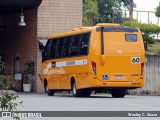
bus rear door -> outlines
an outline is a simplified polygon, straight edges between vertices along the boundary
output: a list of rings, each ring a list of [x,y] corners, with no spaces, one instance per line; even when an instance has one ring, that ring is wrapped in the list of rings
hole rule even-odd
[[[102,63],[99,67],[97,65],[97,71],[100,70],[97,73],[98,78],[99,78],[103,81],[111,82],[110,87],[141,87],[143,84],[143,79],[144,59],[144,49],[143,40],[141,34],[141,33],[137,28],[133,28],[125,27],[117,26],[119,27],[104,27],[102,32],[103,32],[102,36],[103,40],[102,45],[102,55],[101,59]]]

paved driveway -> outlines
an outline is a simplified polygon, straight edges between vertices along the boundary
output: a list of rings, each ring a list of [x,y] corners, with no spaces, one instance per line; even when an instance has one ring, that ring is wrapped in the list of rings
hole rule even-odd
[[[140,96],[126,95],[125,98],[112,98],[110,94],[102,94],[96,95],[92,94],[91,97],[87,98],[77,98],[71,97],[73,96],[69,94],[63,95],[64,94],[59,92],[54,94],[56,95],[54,96],[47,96],[46,94],[28,93],[18,93],[19,97],[17,101],[23,101],[23,106],[19,106],[16,111],[160,111],[160,96]],[[119,117],[121,118],[115,117],[83,117],[85,118],[79,117],[71,117],[67,118],[64,116],[65,117],[47,118],[31,118],[37,120],[41,119],[46,120],[59,120],[63,119],[72,120],[115,120],[129,120],[127,119],[134,120],[160,120],[159,116],[154,118],[148,117]],[[25,119],[28,120],[28,118],[24,118],[21,120]],[[29,120],[31,119],[30,117]]]

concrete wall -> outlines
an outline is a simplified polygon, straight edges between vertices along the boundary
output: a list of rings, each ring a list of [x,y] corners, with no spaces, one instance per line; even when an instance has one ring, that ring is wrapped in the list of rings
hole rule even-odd
[[[160,56],[154,55],[146,55],[146,60],[145,75],[145,82],[143,87],[136,90],[132,90],[131,93],[145,94],[154,95],[160,95]]]

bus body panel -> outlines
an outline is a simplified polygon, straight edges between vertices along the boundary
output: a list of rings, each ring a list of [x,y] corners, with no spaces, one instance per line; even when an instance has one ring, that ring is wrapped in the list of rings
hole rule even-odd
[[[94,30],[94,35],[92,40],[91,41],[90,53],[89,57],[90,61],[90,65],[92,65],[92,61],[96,63],[96,75],[94,74],[92,69],[90,69],[91,73],[95,75],[99,81],[104,82],[115,82],[114,85],[108,84],[104,85],[108,87],[113,87],[117,86],[122,87],[127,87],[127,85],[131,82],[135,83],[136,82],[140,82],[138,86],[139,87],[143,87],[144,73],[145,72],[141,73],[141,66],[142,62],[144,65],[144,52],[143,39],[142,39],[140,31],[136,32],[105,32],[104,35],[104,55],[101,54],[102,45],[101,44],[101,33]],[[125,39],[125,34],[132,34],[137,35],[137,41],[135,42],[127,42]],[[137,58],[141,60],[137,63],[132,63],[132,59]],[[107,76],[107,80],[103,80],[103,79],[104,74],[105,75]],[[132,87],[134,87],[134,83],[133,85],[132,83]],[[135,87],[137,87],[136,83]]]
[[[134,32],[123,32],[125,31],[119,32],[120,31],[105,32],[103,33],[104,37],[104,54],[102,54],[102,40],[101,42],[102,35],[100,31],[97,31],[97,26],[96,26],[85,30],[87,29],[82,29],[64,34],[54,35],[49,38],[50,39],[55,38],[59,38],[63,36],[68,36],[76,34],[80,34],[84,32],[90,32],[89,49],[88,47],[89,53],[85,56],[79,56],[64,58],[55,59],[51,59],[43,61],[42,66],[42,83],[44,86],[44,80],[46,79],[48,83],[48,88],[55,90],[71,90],[71,80],[73,77],[76,82],[77,89],[90,88],[94,89],[97,88],[138,88],[143,86],[144,82],[144,69],[142,72],[142,64],[144,68],[145,61],[143,40],[140,31]],[[129,34],[132,38],[132,34],[137,36],[137,42],[130,42],[126,41],[126,34]],[[133,60],[139,60],[134,63]]]
[[[86,78],[88,71],[88,67],[87,60],[88,62],[88,57],[79,57],[75,58],[68,58],[61,60],[62,59],[49,60],[44,62],[42,66],[43,70],[42,68],[43,76],[42,74],[43,79],[46,78],[48,83],[49,83],[48,86],[49,89],[71,89],[70,83],[70,79],[73,77],[78,79],[77,82],[78,86],[76,87],[82,86],[84,86],[80,84],[84,84],[84,83],[86,80],[85,76]],[[54,63],[58,65],[59,66],[52,67],[51,64]],[[78,66],[78,70],[77,68]],[[79,65],[76,65],[77,64]]]

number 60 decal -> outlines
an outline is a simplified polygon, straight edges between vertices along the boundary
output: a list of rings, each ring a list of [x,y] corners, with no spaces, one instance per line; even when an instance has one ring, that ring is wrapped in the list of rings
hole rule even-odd
[[[137,64],[140,63],[140,57],[132,57],[131,61],[133,64]]]

